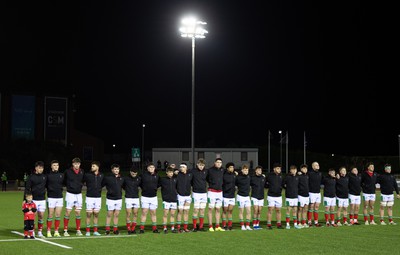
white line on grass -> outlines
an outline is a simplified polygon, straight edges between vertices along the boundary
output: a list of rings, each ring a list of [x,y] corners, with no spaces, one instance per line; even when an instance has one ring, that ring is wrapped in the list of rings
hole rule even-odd
[[[39,238],[35,238],[34,240],[36,240],[46,243],[57,246],[63,248],[67,249],[71,249],[73,248],[65,245],[63,245],[56,243],[43,239]],[[21,233],[16,231],[12,231],[10,232],[18,235],[23,236],[25,235]]]

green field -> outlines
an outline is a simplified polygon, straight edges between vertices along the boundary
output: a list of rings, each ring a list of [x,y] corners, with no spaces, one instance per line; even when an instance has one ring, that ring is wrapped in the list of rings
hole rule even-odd
[[[237,207],[234,211],[234,231],[220,232],[205,232],[174,234],[152,234],[148,215],[146,234],[140,235],[127,235],[125,224],[125,210],[121,211],[119,222],[121,235],[115,235],[95,237],[74,237],[73,232],[75,221],[72,215],[70,222],[71,237],[51,238],[26,240],[12,231],[23,233],[23,216],[21,208],[22,191],[0,192],[0,251],[0,255],[17,254],[58,254],[156,254],[246,254],[250,253],[257,254],[394,254],[400,254],[400,199],[395,201],[394,218],[399,224],[395,226],[371,226],[327,227],[303,229],[280,230],[275,228],[271,230],[265,230],[267,209],[264,208],[261,225],[264,229],[257,231],[241,231],[238,226]],[[100,221],[100,232],[104,234],[105,214],[104,198]],[[161,231],[162,215],[161,202],[158,211],[158,226]],[[379,222],[378,200],[376,204],[375,215],[376,222]],[[320,223],[324,222],[323,208],[320,208]],[[85,226],[85,217],[82,213],[82,230]],[[284,223],[285,210],[282,211],[282,218]],[[364,219],[360,214],[359,218],[362,224]],[[63,222],[60,227],[62,230]]]

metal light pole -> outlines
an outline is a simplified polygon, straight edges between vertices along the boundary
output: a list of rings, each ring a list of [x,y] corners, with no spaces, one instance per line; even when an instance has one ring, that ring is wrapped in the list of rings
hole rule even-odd
[[[205,38],[205,34],[209,32],[202,27],[208,23],[194,19],[196,18],[187,18],[182,20],[182,27],[180,28],[181,36],[187,38],[192,38],[192,97],[191,128],[191,142],[192,164],[193,169],[196,165],[195,160],[195,103],[195,42],[196,38],[201,38],[199,39]]]
[[[144,168],[144,154],[145,150],[144,149],[144,142],[145,128],[145,124],[142,124],[142,146],[141,161],[141,169],[143,172]]]
[[[280,129],[278,133],[280,134],[280,163],[282,166],[282,132]]]

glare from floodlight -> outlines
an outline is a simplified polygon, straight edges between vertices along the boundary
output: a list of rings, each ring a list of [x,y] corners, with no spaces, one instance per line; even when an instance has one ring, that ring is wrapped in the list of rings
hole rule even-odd
[[[207,23],[203,21],[199,21],[194,18],[186,18],[182,20],[182,27],[180,27],[181,36],[187,38],[185,37],[194,38],[205,38],[205,34],[209,33],[208,32],[207,30],[202,27],[207,24]]]

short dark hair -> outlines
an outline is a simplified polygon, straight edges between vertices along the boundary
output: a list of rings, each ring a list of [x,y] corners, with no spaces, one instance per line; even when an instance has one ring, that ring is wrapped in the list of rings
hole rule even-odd
[[[226,169],[227,169],[231,166],[235,167],[235,164],[232,162],[228,162],[226,165]]]
[[[134,172],[137,173],[138,171],[138,169],[134,166],[133,165],[130,169],[130,172]]]
[[[114,164],[111,165],[111,169],[116,168],[120,168],[120,166],[119,165],[114,163]]]
[[[222,161],[222,158],[218,157],[219,158],[216,158],[214,162],[218,161],[218,160]]]
[[[35,167],[42,166],[40,167],[44,167],[44,162],[42,161],[39,161],[35,162]]]
[[[57,160],[52,160],[50,163],[50,165],[55,164],[59,164],[59,161]]]
[[[273,166],[273,168],[280,167],[281,169],[282,165],[279,163],[274,163]]]
[[[168,168],[167,166],[166,172],[173,172],[175,169],[169,166]]]
[[[299,167],[302,168],[308,168],[308,165],[307,164],[303,164]]]
[[[100,167],[100,162],[98,161],[92,161],[91,165],[98,165],[96,166]]]

